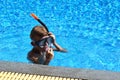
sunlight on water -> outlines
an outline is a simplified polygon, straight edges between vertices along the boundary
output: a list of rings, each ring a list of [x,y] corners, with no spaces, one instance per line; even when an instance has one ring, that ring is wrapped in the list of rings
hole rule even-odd
[[[119,49],[120,43],[120,13],[119,15],[120,9],[120,2],[117,0],[112,1],[110,0],[70,0],[66,1],[62,0],[51,1],[33,0],[29,1],[15,0],[17,1],[11,0],[1,0],[0,7],[0,22],[1,20],[0,27],[0,60],[11,61],[20,62],[24,62],[29,63],[29,62],[26,57],[28,52],[30,51],[32,47],[30,44],[31,39],[30,41],[29,35],[32,28],[39,23],[33,19],[30,15],[30,13],[34,13],[39,16],[40,19],[48,26],[49,30],[55,34],[56,36],[57,41],[60,45],[68,50],[68,53],[63,53],[55,52],[55,56],[53,60],[51,61],[50,65],[53,66],[61,66],[79,68],[83,68],[96,69],[105,70],[120,71],[120,66],[119,68],[120,62],[120,47]]]

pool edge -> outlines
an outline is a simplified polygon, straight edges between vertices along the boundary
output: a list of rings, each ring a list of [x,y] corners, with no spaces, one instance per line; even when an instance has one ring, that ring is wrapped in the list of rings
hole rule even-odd
[[[13,62],[4,61],[0,61],[0,71],[5,71],[18,72],[22,73],[35,74],[41,75],[54,76],[64,77],[77,78],[83,79],[94,80],[119,80],[120,78],[120,74],[119,72],[103,71],[97,70],[81,69],[70,68],[60,67],[55,67],[42,65],[34,64],[23,63]]]

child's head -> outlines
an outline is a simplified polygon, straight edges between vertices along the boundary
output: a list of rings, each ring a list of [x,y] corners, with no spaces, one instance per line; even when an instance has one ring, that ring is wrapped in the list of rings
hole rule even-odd
[[[46,29],[42,26],[35,26],[32,30],[30,34],[30,38],[35,41],[37,41],[41,39],[42,37],[47,36],[48,36],[48,33]]]

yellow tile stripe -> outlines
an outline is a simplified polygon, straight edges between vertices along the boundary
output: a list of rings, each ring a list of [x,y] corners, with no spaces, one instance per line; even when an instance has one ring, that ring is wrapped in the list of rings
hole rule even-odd
[[[0,73],[0,80],[82,80],[82,79],[68,78],[62,77],[48,76],[39,75],[31,74],[26,74],[14,72],[10,72],[2,71]]]

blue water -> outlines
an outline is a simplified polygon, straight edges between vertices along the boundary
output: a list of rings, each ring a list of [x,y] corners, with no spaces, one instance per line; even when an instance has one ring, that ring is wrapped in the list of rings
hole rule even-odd
[[[39,23],[33,19],[30,15],[30,13],[34,13],[48,26],[49,30],[55,34],[57,42],[63,47],[67,49],[69,53],[65,53],[55,52],[55,56],[53,60],[50,62],[50,66],[57,66],[70,67],[77,68],[94,69],[99,70],[120,71],[120,0],[66,0],[43,0],[0,0],[0,54],[0,60],[5,61],[31,63],[26,59],[27,53],[33,48],[30,44],[31,41],[29,37],[30,32],[33,27]]]

